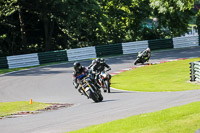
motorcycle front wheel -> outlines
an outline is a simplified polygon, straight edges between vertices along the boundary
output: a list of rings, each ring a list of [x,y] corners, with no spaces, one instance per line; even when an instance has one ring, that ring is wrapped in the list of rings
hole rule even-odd
[[[139,59],[136,59],[134,63],[135,66],[137,64]]]
[[[87,92],[90,98],[95,102],[99,102],[99,100],[98,95],[94,92],[91,91],[91,90],[87,90],[89,91]]]
[[[103,98],[102,94],[99,94],[99,102],[103,101]]]

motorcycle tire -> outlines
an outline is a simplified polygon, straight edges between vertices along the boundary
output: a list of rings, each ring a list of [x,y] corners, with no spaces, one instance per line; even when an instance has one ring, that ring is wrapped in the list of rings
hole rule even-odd
[[[87,90],[89,91],[87,92],[92,100],[95,102],[99,102],[99,98],[97,94],[92,92],[91,90]]]
[[[103,101],[103,98],[102,94],[99,94],[99,102]]]
[[[110,85],[109,81],[106,80],[105,83],[107,90],[108,93],[110,93]]]
[[[137,65],[138,61],[138,59],[136,59],[134,63],[134,65]]]

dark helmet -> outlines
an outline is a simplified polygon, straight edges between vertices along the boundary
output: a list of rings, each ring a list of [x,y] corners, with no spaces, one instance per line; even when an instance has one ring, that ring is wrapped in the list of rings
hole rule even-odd
[[[101,63],[100,62],[100,58],[97,58],[96,61],[97,64]]]
[[[101,58],[100,61],[100,63],[105,63],[105,59],[103,58]]]
[[[79,72],[80,71],[82,67],[80,63],[79,62],[75,62],[73,65],[75,71]]]

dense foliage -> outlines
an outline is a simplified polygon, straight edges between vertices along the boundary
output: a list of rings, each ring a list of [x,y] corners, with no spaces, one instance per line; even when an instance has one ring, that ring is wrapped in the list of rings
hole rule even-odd
[[[193,0],[184,1],[186,0],[173,0],[169,2],[165,0],[89,0],[0,0],[0,56],[14,55],[63,49],[67,49],[81,47],[124,42],[130,41],[147,40],[164,38],[169,37],[179,36],[187,32],[188,23],[195,14],[196,12],[190,9],[195,6]],[[150,27],[146,26],[150,23]],[[151,18],[156,18],[155,20]]]

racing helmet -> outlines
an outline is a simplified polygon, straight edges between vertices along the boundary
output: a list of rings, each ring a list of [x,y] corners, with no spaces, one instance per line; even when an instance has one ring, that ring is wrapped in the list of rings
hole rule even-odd
[[[100,63],[105,63],[105,59],[103,58],[101,58],[100,61]]]
[[[100,58],[97,58],[96,61],[97,64],[101,63],[100,62]]]
[[[79,71],[83,68],[82,67],[80,63],[81,62],[74,62],[73,66],[75,71],[77,72],[81,72]]]
[[[147,48],[146,51],[150,52],[151,51],[150,48]]]

